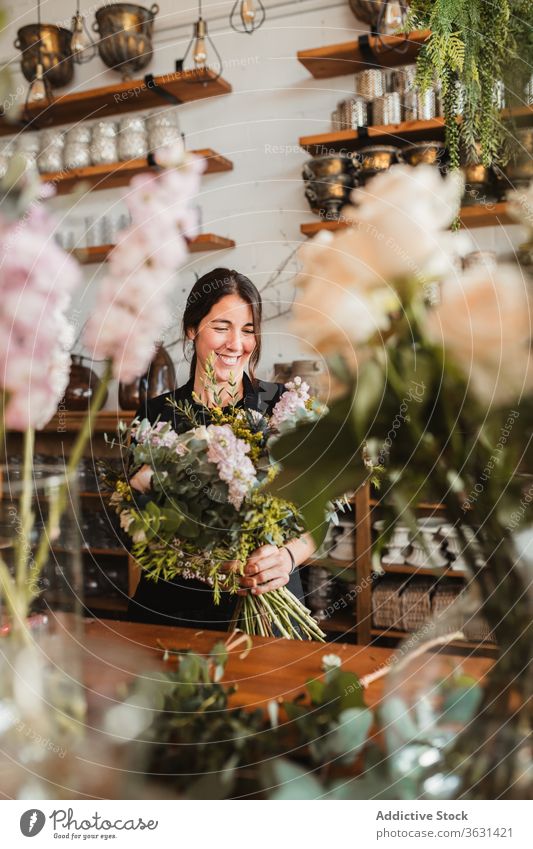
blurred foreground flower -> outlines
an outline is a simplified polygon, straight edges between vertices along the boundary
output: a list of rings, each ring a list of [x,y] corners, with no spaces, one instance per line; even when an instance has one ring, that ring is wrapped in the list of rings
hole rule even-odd
[[[107,274],[102,284],[95,308],[86,329],[85,341],[95,359],[113,359],[113,377],[127,383],[146,371],[153,356],[155,342],[162,334],[169,320],[170,312],[168,298],[175,283],[175,272],[187,256],[186,236],[194,226],[194,218],[189,204],[198,191],[205,160],[185,153],[181,143],[156,153],[156,162],[164,168],[160,171],[139,175],[132,180],[125,201],[131,214],[132,224],[120,234],[116,246],[110,255]]]

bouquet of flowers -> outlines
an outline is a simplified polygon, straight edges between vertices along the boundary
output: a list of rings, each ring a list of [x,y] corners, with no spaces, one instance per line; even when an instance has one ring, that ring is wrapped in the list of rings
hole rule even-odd
[[[212,586],[215,603],[219,603],[221,591],[237,594],[248,556],[264,543],[280,546],[302,534],[304,527],[301,515],[293,504],[265,490],[277,473],[278,467],[269,457],[269,441],[299,422],[315,420],[325,409],[309,396],[307,384],[299,378],[290,383],[269,418],[256,411],[236,407],[235,386],[231,384],[232,404],[222,409],[211,363],[206,381],[211,387],[214,406],[209,409],[210,425],[201,424],[191,405],[171,402],[190,423],[190,431],[177,435],[169,422],[138,420],[120,432],[120,441],[128,456],[128,468],[131,476],[146,463],[153,468],[149,501],[142,507],[126,479],[117,480],[110,504],[119,515],[121,526],[132,540],[132,555],[148,578],[171,580],[178,576],[202,580]],[[250,634],[269,636],[276,633],[287,638],[323,640],[324,635],[305,606],[284,586],[262,594],[239,596],[232,624]]]

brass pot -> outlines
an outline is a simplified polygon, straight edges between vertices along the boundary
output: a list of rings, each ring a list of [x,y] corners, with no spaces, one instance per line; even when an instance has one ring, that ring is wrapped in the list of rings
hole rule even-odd
[[[476,152],[479,159],[477,162],[469,162],[464,155],[461,166],[465,184],[464,193],[462,201],[463,206],[475,205],[486,203],[493,203],[496,199],[497,194],[495,176],[492,168],[486,166],[480,161],[481,155],[481,149],[480,145],[476,145]]]
[[[154,19],[160,8],[155,2],[149,9],[130,3],[116,3],[102,7],[95,12],[96,21],[92,25],[95,32],[99,33],[100,37],[98,48],[101,59],[108,67],[121,73],[124,80],[128,79],[135,73],[146,67],[150,63],[153,53],[152,38]]]
[[[34,80],[38,64],[41,60],[46,78],[52,87],[61,87],[70,83],[73,79],[74,67],[70,45],[72,34],[69,30],[55,25],[41,24],[30,24],[19,29],[14,44],[15,48],[22,51],[21,68],[24,76],[29,83]]]
[[[86,365],[84,365],[84,357],[76,355],[71,355],[71,367],[68,386],[65,391],[64,400],[65,408],[69,411],[86,411],[101,381],[99,377]],[[102,408],[105,405],[107,398],[107,391],[101,404]]]
[[[316,157],[305,163],[302,174],[305,184],[305,193],[312,211],[329,219],[334,219],[338,218],[341,208],[348,203],[351,192],[358,184],[357,175],[357,166],[352,157],[338,154]]]
[[[422,164],[436,165],[441,166],[443,164],[446,153],[446,147],[442,142],[434,141],[423,141],[403,147],[400,151],[400,157],[406,163],[412,166],[416,166]]]
[[[353,159],[359,166],[360,172],[360,176],[363,182],[378,173],[387,170],[399,161],[399,152],[396,147],[387,145],[371,145],[361,149],[353,154]]]
[[[119,383],[119,404],[122,409],[131,410],[137,409],[148,400],[175,389],[176,385],[176,376],[174,367],[171,357],[163,345],[158,345],[147,372],[129,384]]]

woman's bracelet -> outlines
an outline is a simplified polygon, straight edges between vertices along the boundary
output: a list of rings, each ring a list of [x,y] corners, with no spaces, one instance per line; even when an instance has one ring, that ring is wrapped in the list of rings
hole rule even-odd
[[[296,562],[293,554],[290,549],[286,546],[285,545],[281,547],[286,550],[288,553],[290,557],[291,561],[291,568],[289,573],[289,577],[295,571],[296,567]]]

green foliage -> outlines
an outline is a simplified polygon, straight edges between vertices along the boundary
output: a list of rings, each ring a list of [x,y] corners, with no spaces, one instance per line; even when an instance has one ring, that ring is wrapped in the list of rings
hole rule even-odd
[[[423,89],[431,85],[436,75],[442,86],[446,127],[446,138],[452,168],[458,168],[461,145],[468,161],[482,161],[487,165],[504,163],[508,157],[506,134],[494,97],[494,84],[500,80],[506,81],[509,98],[522,103],[525,83],[531,71],[533,56],[533,4],[526,0],[413,0],[404,30],[430,29],[432,34],[420,51],[417,62],[417,81]],[[458,122],[459,109],[458,90],[459,80],[463,91],[463,119]]]
[[[356,675],[337,666],[327,666],[324,676],[307,682],[306,691],[290,701],[269,703],[268,710],[247,710],[229,705],[236,688],[219,682],[229,656],[225,643],[217,642],[207,656],[176,650],[179,666],[174,672],[145,675],[136,681],[124,704],[149,716],[132,750],[132,768],[170,782],[174,791],[190,799],[215,799],[254,794],[273,799],[317,799],[424,798],[423,780],[441,767],[442,754],[451,746],[460,726],[471,722],[482,693],[477,683],[457,669],[434,681],[428,695],[420,697],[412,707],[397,695],[385,699],[376,713],[366,707],[362,685]],[[386,740],[386,749],[369,737],[372,727],[381,730],[380,741]],[[357,779],[345,768],[354,767],[357,759]]]

